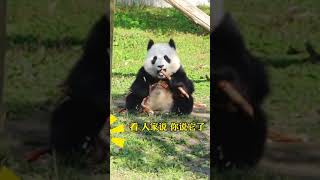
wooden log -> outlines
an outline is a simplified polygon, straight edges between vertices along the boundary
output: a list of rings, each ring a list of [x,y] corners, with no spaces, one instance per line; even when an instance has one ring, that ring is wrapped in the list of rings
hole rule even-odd
[[[166,2],[170,4],[174,7],[181,11],[182,11],[183,14],[192,19],[192,21],[199,25],[208,31],[210,31],[210,16],[209,16],[201,10],[195,6],[188,2],[183,0],[165,0]]]
[[[5,113],[3,101],[3,97],[4,81],[4,61],[5,57],[6,41],[6,0],[0,0],[0,131],[3,131],[4,129],[5,117]]]

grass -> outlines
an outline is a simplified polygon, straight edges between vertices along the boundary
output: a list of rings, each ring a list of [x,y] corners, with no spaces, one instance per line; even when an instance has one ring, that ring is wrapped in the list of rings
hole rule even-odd
[[[99,0],[93,2],[85,0],[75,1],[58,1],[56,7],[51,11],[46,0],[28,2],[20,0],[8,1],[7,33],[8,31],[8,47],[6,56],[5,99],[8,115],[7,121],[9,125],[7,135],[0,134],[0,166],[6,166],[12,170],[18,175],[24,179],[104,179],[106,172],[105,164],[98,164],[85,169],[79,165],[72,167],[66,167],[63,163],[55,162],[55,158],[45,158],[46,160],[35,163],[28,163],[22,160],[23,154],[30,150],[30,141],[41,141],[40,137],[32,134],[40,124],[44,124],[41,131],[45,136],[49,133],[43,130],[47,129],[48,118],[33,116],[38,112],[43,112],[48,113],[57,100],[59,93],[57,86],[64,80],[67,74],[82,52],[82,46],[85,41],[86,36],[93,23],[104,13],[105,1]],[[36,118],[42,123],[34,123]],[[18,125],[19,129],[11,125],[13,124]]]
[[[148,117],[128,115],[129,116],[117,115],[120,123],[113,125],[125,124],[129,126],[133,122],[139,122],[139,124],[143,124],[143,122],[165,122],[169,125],[170,122],[204,122],[204,131],[186,132],[170,132],[172,131],[162,132],[158,131],[156,132],[152,131],[134,132],[127,128],[125,132],[120,135],[114,135],[117,137],[121,137],[126,139],[125,147],[123,149],[119,149],[113,145],[111,145],[111,177],[119,177],[119,179],[130,179],[132,175],[139,179],[146,177],[157,179],[207,179],[207,174],[209,171],[209,156],[208,152],[209,144],[209,131],[207,122],[198,118],[165,116],[159,116],[150,118]]]
[[[116,177],[122,179],[208,179],[209,167],[209,123],[208,119],[199,118],[188,116],[181,117],[170,115],[169,116],[161,115],[154,117],[148,117],[143,115],[117,114],[118,107],[114,107],[113,112],[118,118],[118,122],[113,127],[122,124],[126,124],[126,131],[120,135],[114,135],[126,139],[125,146],[122,150],[111,144],[111,177]],[[115,101],[123,100],[138,71],[143,66],[148,40],[152,39],[156,42],[168,42],[171,37],[175,40],[179,56],[188,75],[193,81],[196,89],[194,95],[195,101],[205,103],[209,107],[210,82],[205,79],[205,75],[210,75],[210,54],[209,35],[200,28],[193,24],[179,12],[174,9],[144,8],[117,8],[115,16],[114,43],[114,49],[112,68],[112,96]],[[194,122],[204,122],[205,126],[203,131],[190,132],[134,132],[130,131],[129,127],[132,122],[139,122],[139,124],[155,122],[185,122],[189,123]],[[204,11],[209,12],[208,7]]]
[[[10,135],[1,135],[0,158],[0,166],[8,167],[24,179],[104,179],[106,172],[105,164],[95,164],[84,168],[82,163],[71,168],[62,163],[56,162],[56,158],[46,157],[35,163],[27,163],[22,160],[23,154],[29,150],[33,143],[42,143],[33,141],[44,139],[31,133],[40,128],[43,136],[47,135],[46,127],[49,119],[36,114],[43,113],[48,114],[57,100],[59,93],[57,86],[64,80],[67,74],[82,52],[81,48],[85,40],[88,30],[104,11],[104,1],[74,1],[58,2],[53,11],[47,1],[27,2],[19,0],[13,0],[8,3],[8,34],[9,46],[6,57],[5,103],[7,108]],[[130,63],[135,62],[131,69],[123,69],[114,73],[115,83],[125,79],[122,84],[113,84],[113,98],[122,98],[128,87],[143,59],[148,38],[152,38],[157,41],[166,41],[171,37],[175,38],[182,60],[197,56],[196,60],[185,60],[186,68],[192,78],[198,81],[196,95],[198,101],[209,103],[209,83],[204,81],[201,73],[209,73],[209,48],[209,37],[199,28],[193,25],[176,11],[168,9],[161,11],[157,9],[121,9],[122,13],[116,15],[115,26],[115,52],[120,49],[118,59],[113,61],[115,67],[123,64],[125,60]],[[173,174],[168,178],[178,179],[182,177],[189,177],[193,179],[204,178],[203,173],[195,173],[192,168],[187,168],[184,163],[205,155],[208,151],[208,140],[189,143],[183,141],[191,139],[194,135],[202,132],[192,133],[178,133],[184,136],[179,142],[181,148],[189,144],[189,150],[200,150],[190,153],[193,157],[186,157],[182,150],[178,149],[173,140],[177,138],[170,133],[164,133],[163,138],[167,140],[162,142],[152,139],[147,143],[149,135],[133,133],[126,136],[127,140],[126,148],[122,151],[114,148],[112,152],[114,162],[112,168],[116,167],[114,172],[118,177],[133,176],[139,177],[160,176],[160,172],[164,174]],[[200,43],[195,49],[188,44],[192,43],[191,38],[195,38]],[[118,117],[122,122],[132,120],[136,117],[124,117]],[[208,169],[208,156],[204,159],[205,163],[201,163],[201,167]],[[192,67],[187,63],[199,65],[194,73]],[[148,155],[143,158],[137,156],[142,151]],[[199,119],[187,118],[188,121],[199,121]],[[157,15],[161,15],[161,21],[157,21]],[[158,22],[159,26],[148,27]],[[140,48],[134,54],[133,48]],[[149,14],[149,19],[141,14]],[[35,119],[39,120],[40,124],[35,124]],[[161,159],[167,155],[170,159]],[[153,28],[161,26],[162,30]],[[144,21],[144,25],[136,23]],[[178,116],[175,120],[182,121]],[[19,128],[11,125],[24,126]],[[171,18],[177,22],[168,21]],[[140,141],[142,146],[137,146]],[[131,20],[134,16],[137,20]],[[162,137],[158,134],[154,137]],[[161,14],[165,12],[168,16]],[[121,50],[122,46],[127,48]],[[208,134],[208,127],[205,133]],[[174,24],[174,28],[170,28]]]
[[[301,62],[307,57],[303,43],[309,39],[320,52],[320,15],[317,8],[320,4],[317,0],[302,1],[296,0],[276,0],[271,3],[263,0],[243,0],[241,1],[226,1],[225,8],[231,11],[244,35],[248,48],[266,64],[270,75],[272,91],[265,104],[271,127],[283,132],[307,136],[311,142],[319,142],[319,117],[320,65]],[[104,10],[104,1],[69,1],[59,2],[53,13],[49,11],[47,1],[28,2],[20,0],[10,0],[8,4],[8,23],[9,47],[7,51],[5,101],[8,113],[8,122],[19,124],[31,118],[34,111],[49,111],[59,94],[57,88],[79,56],[83,42],[89,28]],[[209,105],[209,84],[204,77],[209,71],[209,36],[202,30],[191,23],[178,12],[170,9],[139,8],[133,9],[118,8],[115,17],[112,98],[116,100],[123,99],[137,71],[143,62],[146,51],[146,45],[149,38],[159,41],[167,41],[171,36],[176,41],[178,52],[188,74],[195,83],[195,100]],[[130,132],[127,125],[125,133],[114,136],[127,138],[125,148],[119,149],[111,144],[111,173],[119,179],[207,179],[208,164],[209,129],[195,132]],[[21,161],[21,154],[12,150],[9,145],[22,143],[13,138],[0,135],[0,165],[7,166],[25,179],[53,179],[58,177],[62,179],[103,179],[105,168],[102,163],[85,170],[80,167],[68,168],[61,164],[57,165],[53,160],[31,164]],[[289,179],[289,177],[279,176],[258,170],[246,174],[236,172],[220,175],[213,172],[212,178],[217,179]],[[158,121],[147,117],[119,114],[113,109],[114,114],[119,118],[113,127],[120,124],[128,125],[132,122],[150,122]],[[189,117],[160,116],[156,118],[168,122],[173,121],[206,122],[205,127],[209,127],[208,119]],[[289,45],[302,52],[295,55],[286,54]],[[15,135],[20,132],[10,131]],[[32,133],[25,137],[32,137]]]
[[[50,101],[57,96],[57,85],[63,81],[70,69],[82,52],[81,48],[83,44],[88,31],[92,24],[100,17],[104,10],[103,5],[103,1],[98,1],[95,3],[83,0],[79,2],[67,1],[63,3],[58,3],[53,15],[48,12],[48,1],[39,1],[35,3],[18,0],[8,1],[8,22],[7,29],[9,42],[9,48],[7,52],[6,61],[7,70],[6,75],[5,101],[9,112],[15,120],[20,118],[14,116],[25,116],[26,113],[37,107],[46,100]]]
[[[320,14],[317,8],[320,6],[320,2],[315,0],[304,1],[292,0],[284,2],[280,0],[272,1],[274,2],[244,0],[240,2],[236,1],[228,1],[225,8],[230,10],[234,16],[244,36],[249,49],[266,64],[269,72],[272,91],[265,104],[271,127],[290,133],[307,136],[311,141],[318,142],[320,137],[319,124],[320,81],[320,65],[302,62],[309,56],[306,51],[304,45],[305,41],[310,41],[319,53],[320,49],[320,27],[319,23],[320,18]],[[290,46],[296,49],[301,53],[293,55],[287,53]]]
[[[319,26],[320,14],[318,10],[320,2],[316,0],[303,1],[295,0],[284,1],[280,0],[276,0],[271,2],[262,0],[243,0],[241,1],[225,1],[225,9],[231,12],[244,36],[245,42],[251,52],[265,63],[267,68],[270,79],[271,94],[268,97],[264,105],[268,118],[270,128],[279,132],[305,137],[312,143],[319,143],[320,131],[319,110],[320,94],[320,68],[319,64],[314,64],[302,62],[309,56],[306,52],[304,45],[305,41],[309,40],[320,53],[320,24]],[[259,169],[246,173],[234,171],[222,175],[214,174],[212,179],[249,179],[258,180],[277,179],[281,180],[294,179],[290,176],[281,176]],[[287,53],[290,46],[296,49],[300,52],[292,56]]]

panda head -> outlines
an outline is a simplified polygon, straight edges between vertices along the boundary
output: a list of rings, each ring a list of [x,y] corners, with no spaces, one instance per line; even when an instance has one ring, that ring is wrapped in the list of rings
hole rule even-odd
[[[177,54],[176,49],[175,43],[172,38],[168,43],[156,43],[155,45],[153,40],[149,40],[149,42],[147,48],[147,55],[145,59],[144,67],[145,71],[153,77],[156,78],[160,79],[164,79],[165,77],[160,71],[162,70],[166,72],[166,74],[170,75],[170,76],[178,71],[181,65],[180,60]]]

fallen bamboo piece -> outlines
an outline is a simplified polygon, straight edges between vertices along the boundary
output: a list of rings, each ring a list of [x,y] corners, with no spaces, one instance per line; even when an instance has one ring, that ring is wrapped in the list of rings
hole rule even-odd
[[[285,134],[277,132],[277,131],[270,129],[268,131],[268,139],[269,139],[275,142],[290,143],[305,142],[305,140],[301,138],[297,137],[291,137]]]

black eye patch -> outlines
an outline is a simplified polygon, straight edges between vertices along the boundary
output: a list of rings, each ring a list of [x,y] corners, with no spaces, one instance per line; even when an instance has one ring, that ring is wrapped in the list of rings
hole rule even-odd
[[[157,56],[154,56],[152,61],[151,62],[152,64],[156,64],[155,63],[157,59]]]
[[[164,58],[169,64],[171,61],[171,59],[166,55],[165,54]]]

